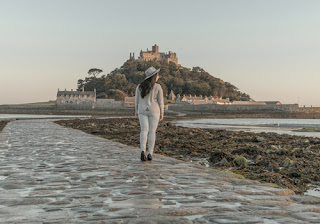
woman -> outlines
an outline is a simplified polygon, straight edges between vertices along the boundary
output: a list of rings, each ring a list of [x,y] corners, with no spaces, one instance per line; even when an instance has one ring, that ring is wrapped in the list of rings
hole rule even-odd
[[[158,124],[158,122],[163,120],[164,110],[163,91],[160,85],[156,83],[159,78],[159,74],[160,69],[156,69],[153,67],[149,67],[145,72],[146,77],[144,81],[139,84],[136,89],[135,98],[135,115],[139,118],[141,130],[140,137],[141,161],[152,160],[152,156],[154,148],[156,136],[156,131]],[[147,141],[148,143],[148,150],[146,151]]]

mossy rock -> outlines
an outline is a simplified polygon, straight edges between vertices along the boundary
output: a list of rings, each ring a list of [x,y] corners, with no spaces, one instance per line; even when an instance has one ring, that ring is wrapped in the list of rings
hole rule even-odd
[[[240,157],[236,157],[234,160],[234,163],[238,166],[242,168],[243,168],[247,167],[247,163],[248,165],[247,160],[245,157],[241,156],[238,156]]]

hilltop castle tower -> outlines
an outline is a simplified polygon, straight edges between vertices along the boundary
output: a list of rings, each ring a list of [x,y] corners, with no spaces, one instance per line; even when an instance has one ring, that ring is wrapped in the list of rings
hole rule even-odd
[[[134,53],[130,53],[130,60],[135,60],[135,58]]]
[[[149,51],[147,48],[147,51],[140,51],[140,55],[137,60],[144,61],[166,61],[167,63],[172,62],[178,65],[178,59],[176,55],[176,53],[169,51],[169,53],[165,53],[159,52],[159,46],[155,44],[156,45],[152,46],[152,51]],[[134,54],[130,53],[130,60],[135,60]]]

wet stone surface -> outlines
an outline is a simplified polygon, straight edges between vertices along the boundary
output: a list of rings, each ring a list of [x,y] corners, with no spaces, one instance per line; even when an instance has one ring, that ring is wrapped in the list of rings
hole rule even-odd
[[[154,154],[154,160],[150,162],[140,162],[139,157],[139,149],[114,142],[78,131],[60,126],[49,120],[17,120],[9,123],[0,134],[0,223],[133,223],[150,223],[154,224],[167,223],[193,223],[197,224],[216,223],[319,223],[320,217],[320,200],[309,196],[299,196],[286,189],[274,188],[256,181],[237,179],[238,176],[228,173],[220,172],[201,166]]]

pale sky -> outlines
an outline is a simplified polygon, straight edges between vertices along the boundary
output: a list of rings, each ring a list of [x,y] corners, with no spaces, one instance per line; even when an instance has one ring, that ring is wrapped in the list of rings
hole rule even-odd
[[[107,74],[114,69],[121,66],[129,57],[129,52],[135,52],[136,57],[141,50],[151,49],[152,45],[157,44],[161,52],[175,51],[180,63],[186,67],[199,66],[214,76],[233,84],[256,100],[278,100],[284,103],[297,103],[301,106],[320,106],[320,61],[320,1],[316,0],[165,0],[158,1],[144,0],[21,0],[0,0],[0,104],[39,102],[55,100],[57,89],[76,89],[78,79],[85,78],[90,68],[101,68]]]

